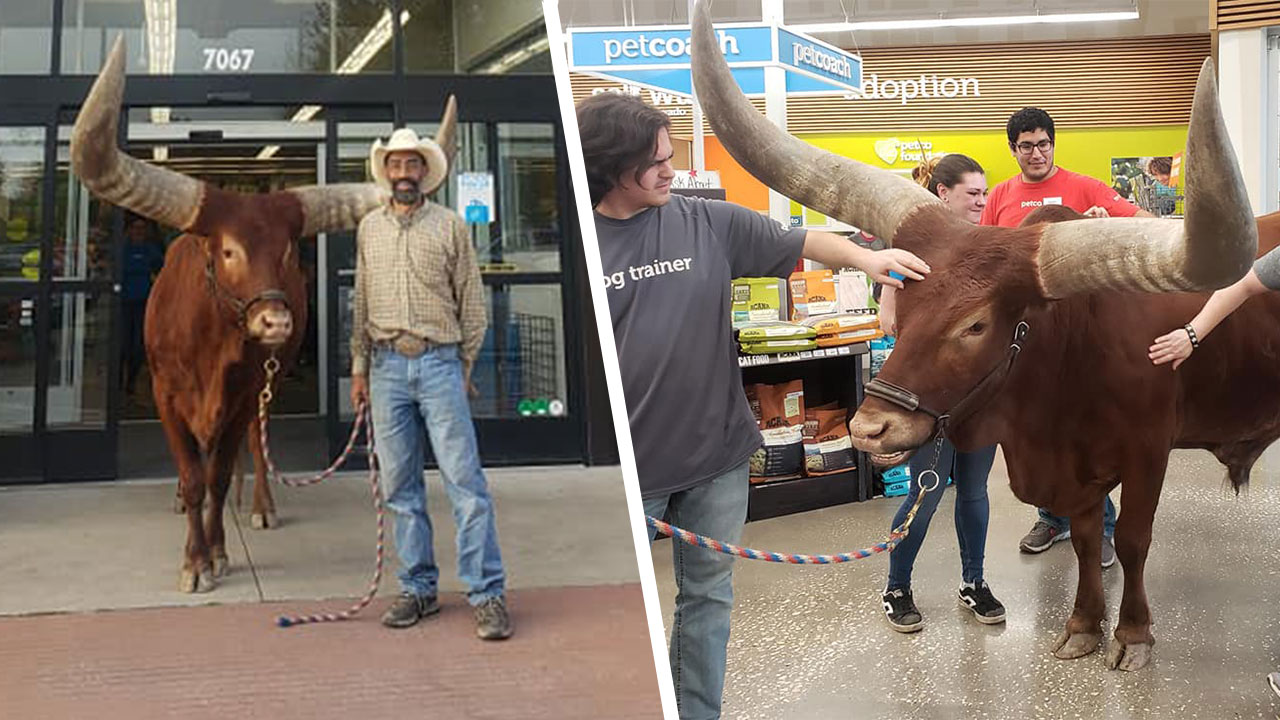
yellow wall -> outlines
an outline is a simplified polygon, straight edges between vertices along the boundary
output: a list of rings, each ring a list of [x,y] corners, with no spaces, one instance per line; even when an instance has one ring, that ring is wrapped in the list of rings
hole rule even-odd
[[[993,186],[1018,173],[1018,167],[1008,148],[1004,132],[1001,128],[995,131],[944,131],[913,133],[906,131],[895,133],[805,134],[799,137],[816,146],[879,167],[908,174],[916,161],[902,159],[902,149],[898,149],[896,162],[889,164],[876,154],[876,144],[880,142],[886,155],[891,155],[891,139],[896,138],[900,143],[931,142],[933,154],[957,152],[971,156],[985,168],[989,185]],[[1073,130],[1058,129],[1056,135],[1055,162],[1063,167],[1110,183],[1111,157],[1136,157],[1173,154],[1184,149],[1187,126],[1148,126]],[[706,157],[708,170],[719,170],[728,198],[767,213],[767,194],[763,186],[734,163],[712,138],[708,136]]]

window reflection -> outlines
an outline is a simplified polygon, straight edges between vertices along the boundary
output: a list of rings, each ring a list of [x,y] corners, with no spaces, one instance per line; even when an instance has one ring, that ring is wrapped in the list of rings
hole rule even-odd
[[[43,176],[44,160],[44,129],[36,127],[0,127],[0,280],[35,281],[39,279]],[[55,271],[63,266],[66,260],[64,253],[56,252],[53,260]]]
[[[46,0],[0,0],[0,74],[45,74],[51,71],[51,48],[53,3]]]
[[[65,0],[62,69],[68,74],[95,74],[118,34],[123,34],[128,46],[127,72],[138,74],[354,73],[389,72],[392,67],[392,20],[389,0],[317,0],[313,2],[279,0]]]

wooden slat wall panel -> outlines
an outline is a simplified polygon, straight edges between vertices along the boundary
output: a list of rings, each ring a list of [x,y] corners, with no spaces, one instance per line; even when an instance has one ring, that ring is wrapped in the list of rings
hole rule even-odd
[[[1211,0],[1210,30],[1231,30],[1280,25],[1280,0]]]
[[[1112,127],[1146,125],[1186,125],[1199,67],[1210,52],[1210,35],[1187,35],[1060,43],[971,45],[960,47],[869,48],[863,51],[865,85],[874,73],[880,81],[917,79],[923,74],[940,78],[977,78],[980,96],[914,99],[903,105],[901,99],[790,98],[788,102],[788,129],[795,133],[897,132],[960,129],[987,129],[1003,127],[1011,113],[1028,104],[1044,108],[1064,127]],[[571,79],[576,102],[598,88],[617,88],[619,84],[574,72]],[[673,134],[684,138],[692,135],[691,116],[687,111],[673,117]],[[678,111],[679,105],[658,105],[664,109]],[[754,102],[763,111],[763,99]]]

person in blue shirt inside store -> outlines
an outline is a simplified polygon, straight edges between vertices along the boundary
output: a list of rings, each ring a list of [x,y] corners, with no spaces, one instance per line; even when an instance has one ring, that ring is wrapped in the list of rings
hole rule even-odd
[[[135,391],[136,379],[145,360],[143,329],[146,305],[154,278],[164,263],[164,251],[154,237],[152,223],[145,218],[131,213],[126,218],[125,230],[127,241],[124,251],[121,292],[123,320],[123,364],[125,392],[128,397],[132,397]]]
[[[948,472],[956,489],[954,517],[962,564],[962,583],[958,592],[959,604],[973,612],[975,619],[984,624],[997,624],[1005,621],[1005,608],[995,597],[984,579],[984,558],[989,516],[987,480],[994,461],[995,445],[970,452],[958,452],[950,441],[944,441],[938,454],[936,469],[942,481],[937,489],[927,493],[907,536],[890,552],[888,580],[882,598],[885,615],[893,630],[908,633],[920,630],[925,622],[913,599],[911,580],[914,563],[942,496]],[[983,168],[973,159],[961,154],[950,154],[922,161],[913,172],[914,179],[941,199],[945,207],[972,223],[977,223],[986,204],[987,185]],[[928,443],[909,460],[912,479],[909,492],[892,521],[893,529],[902,524],[920,492],[919,477],[933,464],[934,444]],[[881,297],[881,326],[887,334],[896,335],[894,287],[884,286]]]

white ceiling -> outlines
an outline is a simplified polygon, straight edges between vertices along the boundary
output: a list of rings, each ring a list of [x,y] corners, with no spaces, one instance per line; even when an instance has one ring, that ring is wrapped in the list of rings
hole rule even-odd
[[[819,34],[819,38],[846,48],[859,47],[1085,40],[1122,37],[1194,34],[1208,33],[1209,0],[785,0],[785,23],[794,24],[822,22],[1057,13],[1139,9],[1140,19],[1127,21],[908,30],[847,32]],[[566,27],[671,24],[688,23],[688,0],[559,0],[560,16]],[[719,22],[760,20],[761,0],[712,0],[712,17]]]

